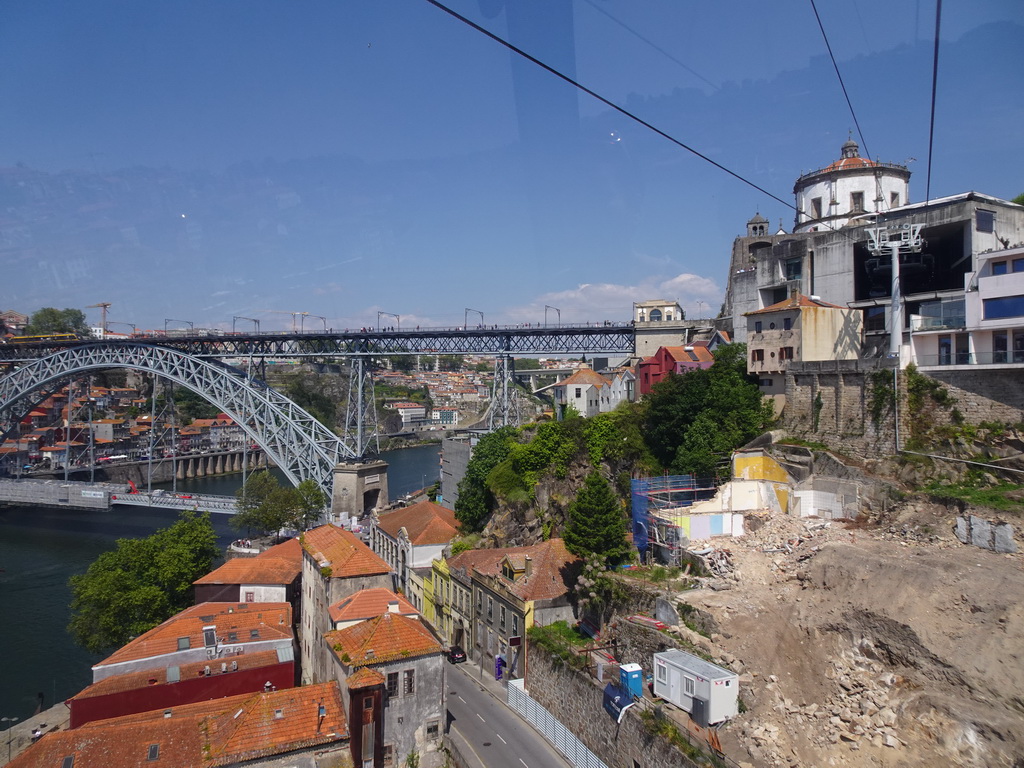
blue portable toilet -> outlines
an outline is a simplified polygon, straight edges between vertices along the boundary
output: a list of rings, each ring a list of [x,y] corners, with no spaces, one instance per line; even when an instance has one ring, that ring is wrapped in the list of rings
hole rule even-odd
[[[625,664],[620,666],[620,687],[630,693],[633,697],[638,699],[643,697],[643,671],[641,666],[635,663]]]

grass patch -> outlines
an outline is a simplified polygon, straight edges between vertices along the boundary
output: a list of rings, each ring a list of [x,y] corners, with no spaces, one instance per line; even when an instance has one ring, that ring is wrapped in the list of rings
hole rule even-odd
[[[585,656],[577,652],[589,642],[589,637],[564,621],[558,621],[548,625],[541,626],[535,625],[528,630],[527,634],[530,640],[550,654],[556,666],[560,664],[576,669],[585,669],[587,662]]]
[[[969,478],[959,483],[947,483],[935,480],[924,487],[924,491],[935,496],[962,500],[974,505],[987,507],[1002,511],[1020,513],[1024,512],[1024,485],[1008,483],[983,486]]]
[[[697,765],[725,768],[726,764],[721,758],[705,751],[690,741],[687,734],[683,733],[674,723],[661,712],[660,707],[653,710],[645,709],[639,713],[641,721],[648,732],[666,739]]]

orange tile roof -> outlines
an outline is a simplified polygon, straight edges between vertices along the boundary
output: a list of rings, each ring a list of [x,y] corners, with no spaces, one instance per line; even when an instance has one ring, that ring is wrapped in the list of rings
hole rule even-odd
[[[321,567],[330,567],[332,578],[345,578],[390,573],[391,567],[351,532],[330,524],[327,524],[306,532],[302,538],[302,546]]]
[[[131,641],[95,666],[99,667],[172,653],[178,650],[178,637],[189,637],[191,648],[203,648],[203,626],[216,625],[218,640],[226,638],[228,632],[235,632],[238,638],[229,642],[233,645],[243,645],[250,642],[263,641],[270,639],[287,640],[292,638],[292,609],[288,603],[267,603],[255,604],[213,602],[196,605],[189,608]],[[251,638],[251,631],[258,631],[259,637]]]
[[[324,634],[325,643],[340,657],[346,653],[350,661],[345,663],[352,667],[362,666],[404,658],[424,656],[441,652],[441,647],[430,631],[422,622],[399,614],[386,613],[342,630],[331,631]]]
[[[378,685],[383,685],[386,681],[385,677],[378,671],[369,667],[361,667],[353,674],[346,678],[345,683],[346,687],[350,690],[372,687]]]
[[[486,558],[481,558],[471,566],[478,574],[500,578],[507,590],[524,600],[540,600],[557,598],[573,588],[581,560],[567,550],[562,539],[554,538],[531,546],[490,550],[482,550],[494,554]],[[524,567],[527,555],[532,559],[531,576],[521,575],[513,582],[502,576],[501,563],[506,556],[516,569]],[[460,557],[473,552],[467,552],[459,555]]]
[[[70,698],[78,700],[173,683],[167,680],[168,672],[167,667],[156,667],[108,677],[92,684]],[[211,666],[211,676],[220,676],[220,663],[227,663],[229,668],[234,662],[238,671],[279,664],[277,652],[273,650],[267,650],[233,656],[228,659],[218,659],[215,663],[208,660],[179,665],[179,680],[185,680],[205,674],[205,666]],[[223,674],[232,674],[231,670]]]
[[[361,590],[329,607],[329,613],[333,622],[366,620],[389,612],[389,604],[393,601],[398,601],[398,612],[403,615],[418,615],[418,612],[409,600],[385,588],[372,588]]]
[[[264,693],[241,695],[171,708],[169,717],[161,710],[90,722],[74,730],[55,732],[45,735],[10,763],[11,768],[59,767],[66,756],[74,755],[76,766],[102,766],[106,768],[134,768],[148,764],[188,768],[210,768],[279,755],[345,740],[349,735],[338,683],[331,682]],[[153,745],[157,745],[158,758],[151,763],[147,758]]]
[[[301,560],[289,558],[268,557],[266,553],[253,558],[235,557],[227,561],[220,567],[193,582],[194,585],[207,584],[261,584],[288,585],[294,582],[301,573]]]
[[[795,297],[791,297],[764,308],[745,313],[746,316],[808,307],[843,308],[843,307],[806,296],[798,293]]]
[[[458,535],[458,523],[452,511],[428,500],[424,500],[414,505],[378,515],[378,527],[393,538],[397,538],[400,529],[405,528],[411,542],[416,545],[446,544]]]

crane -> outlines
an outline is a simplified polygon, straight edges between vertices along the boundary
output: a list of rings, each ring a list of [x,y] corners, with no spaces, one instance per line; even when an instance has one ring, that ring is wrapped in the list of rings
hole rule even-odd
[[[105,338],[107,329],[107,309],[111,306],[111,302],[102,302],[91,305],[88,305],[87,308],[101,308],[101,338]]]

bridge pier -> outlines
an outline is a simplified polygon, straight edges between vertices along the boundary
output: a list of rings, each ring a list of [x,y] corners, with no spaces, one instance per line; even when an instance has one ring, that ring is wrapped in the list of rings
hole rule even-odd
[[[208,462],[206,457],[201,457],[196,460],[196,472],[195,476],[198,478],[202,478],[206,476],[207,472],[206,471],[207,464]]]
[[[191,479],[195,477],[195,464],[194,459],[190,458],[186,463],[185,476],[186,479]]]
[[[219,475],[224,473],[224,457],[220,455],[215,458],[213,473]]]
[[[374,508],[381,509],[389,503],[387,473],[388,464],[380,460],[360,461],[335,465],[331,510],[332,520],[339,523],[345,522],[352,517],[360,517]]]

